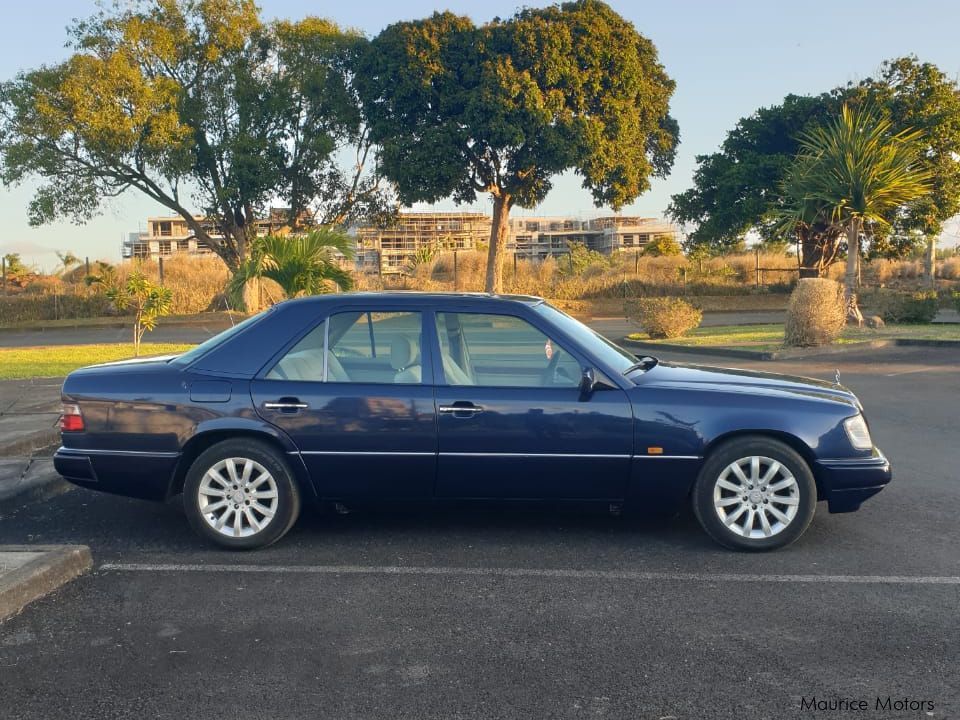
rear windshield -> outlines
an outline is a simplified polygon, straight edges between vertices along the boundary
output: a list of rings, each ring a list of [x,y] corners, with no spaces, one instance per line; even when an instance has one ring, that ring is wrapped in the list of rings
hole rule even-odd
[[[188,365],[236,335],[240,333],[260,320],[273,310],[272,307],[260,313],[250,317],[212,337],[183,354],[172,359],[169,363],[179,365]]]

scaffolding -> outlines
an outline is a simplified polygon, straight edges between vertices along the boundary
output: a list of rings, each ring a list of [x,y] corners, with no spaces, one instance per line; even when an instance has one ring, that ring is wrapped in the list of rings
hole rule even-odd
[[[357,229],[357,262],[359,270],[384,274],[399,274],[418,252],[425,250],[437,252],[475,249],[478,242],[489,241],[492,224],[491,217],[481,213],[438,212],[434,213],[402,213],[387,227],[365,226]]]

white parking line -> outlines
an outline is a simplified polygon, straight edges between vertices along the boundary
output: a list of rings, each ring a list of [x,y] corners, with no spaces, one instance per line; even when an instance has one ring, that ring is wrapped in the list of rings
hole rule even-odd
[[[960,585],[960,576],[834,575],[793,575],[771,574],[652,572],[635,571],[480,567],[361,566],[353,565],[315,565],[299,566],[261,565],[105,563],[98,567],[104,571],[133,572],[180,572],[351,575],[475,576],[618,580],[647,582],[652,581],[709,582],[808,583],[930,585]]]
[[[892,377],[909,374],[923,373],[941,369],[940,367],[932,366],[927,366],[890,373],[885,374],[886,377]]]

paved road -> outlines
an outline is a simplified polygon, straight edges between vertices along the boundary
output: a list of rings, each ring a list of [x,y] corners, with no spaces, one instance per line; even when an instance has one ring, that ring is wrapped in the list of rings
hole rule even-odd
[[[124,343],[130,341],[130,329],[123,327],[59,328],[41,330],[16,330],[0,329],[0,347],[13,347],[99,343]],[[146,342],[181,343],[198,343],[229,327],[229,321],[219,319],[204,325],[178,325],[161,322],[156,329],[145,336]],[[754,312],[715,312],[705,313],[701,325],[705,327],[752,324],[779,323],[784,321],[784,313],[780,311],[758,311]],[[611,338],[621,338],[640,329],[636,324],[619,317],[605,317],[592,320],[590,325]],[[952,310],[941,310],[936,321],[953,323],[960,322],[960,314]]]
[[[622,518],[557,511],[359,512],[345,516],[306,515],[286,539],[266,551],[237,555],[209,549],[191,534],[177,504],[157,505],[76,490],[0,520],[0,543],[82,542],[93,548],[97,570],[0,627],[0,673],[4,718],[94,717],[385,718],[790,718],[794,717],[941,718],[960,716],[960,584],[960,536],[955,515],[960,503],[960,447],[955,433],[960,382],[955,351],[901,348],[887,354],[837,357],[814,363],[737,363],[764,369],[832,377],[835,368],[865,402],[876,438],[895,464],[896,482],[854,515],[828,515],[822,505],[806,537],[786,551],[763,555],[731,554],[710,544],[688,516],[653,526]],[[869,712],[815,714],[800,709],[801,697],[866,699]],[[920,712],[876,711],[876,697],[934,703]]]

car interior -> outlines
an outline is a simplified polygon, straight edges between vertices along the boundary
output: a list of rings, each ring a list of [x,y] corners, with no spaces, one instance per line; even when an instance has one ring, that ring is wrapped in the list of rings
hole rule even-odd
[[[320,382],[324,380],[324,334],[330,350],[327,355],[327,382],[418,384],[422,382],[422,359],[421,313],[417,312],[351,312],[333,314],[327,323],[312,331],[281,359],[266,377],[271,379]],[[545,387],[572,387],[578,383],[580,372],[578,362],[549,338],[520,318],[487,314],[442,312],[435,315],[445,384],[456,386]]]

